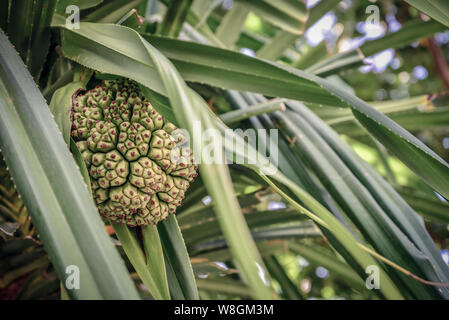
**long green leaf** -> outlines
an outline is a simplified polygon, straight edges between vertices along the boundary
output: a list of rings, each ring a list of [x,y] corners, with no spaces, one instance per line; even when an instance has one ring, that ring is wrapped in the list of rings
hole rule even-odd
[[[273,99],[265,103],[254,105],[246,109],[236,110],[225,113],[220,115],[220,118],[224,123],[229,124],[241,121],[257,115],[283,110],[285,109],[285,105],[283,104],[282,100],[278,99]]]
[[[182,1],[173,1],[168,8],[163,21],[159,24],[157,33],[163,36],[166,36],[176,38],[181,30],[184,22],[186,18],[192,4],[193,0],[186,0]]]
[[[409,261],[405,256],[410,251],[405,248],[401,250],[399,244],[411,245],[400,232],[397,226],[392,223],[385,215],[382,210],[372,197],[366,192],[361,183],[357,181],[353,174],[329,149],[325,142],[318,138],[310,129],[305,120],[296,117],[291,113],[280,116],[282,126],[288,127],[288,135],[294,139],[296,137],[295,145],[298,149],[298,153],[306,157],[319,177],[334,196],[340,205],[350,217],[353,222],[361,229],[365,237],[374,245],[376,250],[390,259],[396,259],[402,266]],[[388,244],[390,238],[394,241],[394,245]],[[417,272],[417,267],[414,267],[413,272]],[[384,225],[383,229],[380,224]],[[394,231],[389,232],[392,228]],[[391,236],[395,233],[395,237]],[[411,284],[418,284],[414,282]]]
[[[7,30],[8,23],[9,9],[9,1],[2,1],[0,4],[0,28],[3,30]]]
[[[231,296],[250,297],[252,296],[250,289],[241,282],[236,280],[224,279],[211,280],[205,279],[199,279],[198,282],[198,287],[200,290],[204,290],[208,291],[217,292],[224,294],[227,294]]]
[[[251,11],[258,15],[263,19],[269,22],[275,26],[280,28],[290,33],[298,35],[302,34],[304,24],[302,20],[298,19],[295,15],[291,15],[289,11],[282,10],[275,6],[271,1],[257,0],[237,0],[242,4]]]
[[[449,27],[449,3],[444,0],[405,0],[406,2],[415,7],[429,16],[443,24]]]
[[[235,44],[239,37],[240,33],[245,21],[249,11],[245,6],[238,2],[233,4],[233,8],[225,15],[216,31],[216,37],[225,45],[231,48]]]
[[[264,266],[244,220],[237,201],[233,193],[233,188],[228,169],[226,165],[224,156],[221,156],[222,162],[216,163],[201,162],[200,169],[202,179],[215,203],[217,218],[228,241],[238,266],[242,272],[242,276],[252,290],[255,297],[262,298],[271,297],[271,292],[264,276]],[[169,60],[147,42],[142,41],[158,70],[179,123],[191,133],[195,132],[199,123],[204,126],[204,130],[213,128],[209,111],[203,99],[187,86]],[[201,146],[202,142],[195,137],[192,145],[193,150]]]
[[[295,212],[291,210],[278,210],[274,211],[258,212],[244,215],[250,229],[269,226],[270,225],[287,223],[292,222],[297,222],[301,220],[301,217]],[[208,239],[221,236],[220,229],[216,219],[210,219],[203,221],[192,226],[188,225],[182,229],[185,240],[189,245],[198,242]],[[204,214],[204,211],[200,211],[200,214]]]
[[[272,255],[264,259],[271,276],[277,280],[280,285],[282,290],[282,294],[286,299],[293,300],[302,300],[303,297],[298,288],[292,281],[287,274],[284,267],[280,264],[276,256]]]
[[[173,272],[182,291],[184,297],[189,300],[195,300],[199,299],[196,285],[190,260],[175,216],[170,215],[167,219],[158,225],[159,234],[169,267]]]
[[[70,144],[70,136],[71,128],[70,111],[72,104],[73,95],[80,89],[85,89],[80,82],[73,82],[55,91],[51,100],[50,105],[50,110],[54,116],[59,129],[63,135],[64,140],[68,146]]]
[[[82,21],[92,21],[106,23],[115,23],[119,21],[124,15],[132,9],[137,7],[143,0],[112,0],[106,2],[102,4],[95,10],[89,13]]]
[[[159,270],[154,270],[148,266],[142,249],[136,237],[128,226],[116,223],[112,223],[115,233],[131,263],[142,281],[149,291],[152,296],[156,299],[169,299],[168,287],[166,287],[160,276]],[[159,254],[156,258],[160,258]],[[154,266],[152,262],[150,266]],[[149,256],[148,259],[152,259]],[[146,248],[149,249],[148,245]],[[159,262],[163,262],[163,260]]]
[[[391,259],[400,259],[403,255],[404,259],[401,264],[413,270],[416,266],[429,278],[435,281],[447,282],[448,273],[432,240],[423,226],[420,218],[390,186],[376,172],[357,157],[350,147],[341,140],[338,135],[323,124],[320,119],[307,109],[299,104],[289,103],[303,118],[299,120],[297,128],[301,127],[300,131],[317,147],[331,164],[324,172],[331,177],[332,167],[336,168],[339,174],[346,172],[344,181],[336,189],[333,193],[345,197],[344,193],[345,185],[351,186],[351,190],[347,197],[350,202],[347,211],[353,211],[356,217],[352,219],[366,235],[378,228],[374,235],[379,235],[389,230],[396,237],[385,236],[373,242],[374,246],[380,245],[385,239],[392,242],[384,248],[388,251],[380,251]],[[318,169],[326,161],[310,159],[314,167]],[[337,185],[339,178],[327,182],[328,185]],[[361,201],[362,207],[355,209],[357,205],[354,196]],[[369,215],[363,217],[364,207],[368,209]],[[399,251],[389,256],[388,250]],[[291,116],[291,118],[297,121],[299,117]],[[309,128],[309,124],[315,130],[316,134]],[[345,206],[340,198],[340,206]],[[327,143],[333,150],[326,148]],[[365,188],[370,192],[366,194]],[[306,147],[309,151],[313,148]],[[418,253],[415,247],[421,251]],[[414,281],[411,285],[417,285]],[[370,219],[374,219],[372,224]]]
[[[90,194],[92,194],[92,187],[90,183],[90,176],[88,171],[81,153],[78,148],[75,141],[71,138],[70,139],[70,148],[71,152],[76,164],[77,164],[83,178],[84,182],[85,182]]]
[[[352,257],[364,270],[368,265],[375,264],[374,260],[358,246],[352,234],[324,207],[320,204],[301,188],[279,172],[268,177],[263,174],[267,169],[266,163],[262,163],[256,156],[257,152],[249,146],[248,153],[242,154],[238,154],[246,159],[247,166],[257,171],[262,178],[279,193],[299,212],[306,215],[325,228],[332,232],[339,244],[344,247],[347,251],[351,253]],[[398,299],[401,295],[386,273],[381,268],[380,272],[384,274],[381,278],[385,281],[381,289],[384,295],[388,297]],[[297,202],[280,188],[274,181],[280,183],[286,187],[302,201],[311,211],[308,210],[303,206]],[[237,145],[237,148],[230,153],[231,158],[237,150],[245,150],[238,147],[239,144],[244,146],[245,142],[241,136],[231,134],[232,137],[226,135],[226,139],[234,139]],[[224,132],[226,128],[218,123],[216,126]],[[224,145],[232,145],[230,142]],[[254,165],[249,165],[249,163],[254,163]]]
[[[333,96],[318,84],[308,78],[307,74],[295,75],[296,70],[292,71],[283,66],[272,62],[254,58],[235,52],[195,43],[147,35],[142,36],[165,54],[174,64],[186,80],[213,85],[221,88],[258,92],[271,96],[283,97],[335,106],[345,106],[342,102]]]
[[[57,0],[38,0],[34,1],[20,0],[10,1],[9,24],[7,28],[8,35],[11,41],[15,46],[33,76],[37,79],[43,66],[50,44],[50,26],[57,2]]]
[[[268,3],[272,6],[286,14],[290,15],[296,19],[301,21],[305,21],[307,18],[307,10],[306,5],[304,2],[295,0],[263,0],[263,1]]]
[[[356,67],[362,65],[365,58],[389,48],[401,48],[409,44],[422,38],[428,37],[437,32],[445,31],[445,26],[435,21],[425,21],[417,20],[408,22],[398,31],[388,34],[381,38],[365,42],[360,48],[349,51],[336,54],[309,67],[307,71],[320,76],[326,76],[351,67]]]
[[[165,260],[161,243],[157,227],[153,225],[147,225],[142,227],[142,232],[143,244],[145,252],[147,264],[148,268],[152,275],[155,283],[162,295],[163,299],[169,299],[170,296],[167,277],[166,273]]]
[[[418,212],[422,214],[427,218],[432,221],[438,221],[444,224],[449,224],[449,203],[445,201],[442,201],[436,197],[436,195],[432,197],[418,193],[407,190],[399,190],[399,192],[404,199]]]

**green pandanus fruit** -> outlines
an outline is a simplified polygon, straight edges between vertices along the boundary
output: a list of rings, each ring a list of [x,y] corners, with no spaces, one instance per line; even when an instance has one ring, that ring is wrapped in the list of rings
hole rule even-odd
[[[77,96],[73,99],[72,118],[72,135],[82,155],[89,172],[93,196],[101,215],[115,222],[132,226],[158,223],[176,210],[181,204],[189,185],[197,175],[197,167],[188,148],[181,149],[182,135],[177,134],[176,127],[161,116],[144,96],[136,84],[127,80],[103,81],[102,85]]]

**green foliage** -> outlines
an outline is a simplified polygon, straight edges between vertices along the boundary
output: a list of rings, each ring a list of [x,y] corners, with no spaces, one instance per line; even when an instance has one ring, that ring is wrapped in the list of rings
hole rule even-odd
[[[321,1],[310,9],[300,0],[238,0],[228,9],[221,0],[157,1],[136,0],[34,1],[10,0],[0,4],[0,148],[9,170],[0,162],[0,297],[28,299],[42,298],[103,299],[209,299],[213,298],[304,299],[311,297],[358,299],[449,299],[449,270],[439,251],[447,248],[449,213],[449,153],[445,146],[448,129],[447,69],[449,16],[446,1],[389,1],[380,10],[381,27],[386,33],[374,39],[361,34],[370,2]],[[156,226],[133,219],[147,193],[132,198],[139,178],[127,172],[141,163],[142,149],[121,153],[114,137],[105,138],[103,127],[142,122],[133,116],[141,101],[149,102],[156,113],[145,150],[163,169],[165,165],[155,158],[157,138],[169,142],[155,131],[171,132],[175,125],[190,132],[192,150],[207,147],[209,142],[192,134],[197,131],[215,130],[226,143],[220,150],[221,163],[205,163],[205,154],[200,154],[199,178],[183,191],[184,205]],[[96,171],[104,165],[102,149],[126,160],[126,177],[119,181],[121,194],[134,200],[126,212],[109,213],[109,209],[122,210],[101,198],[114,192],[99,185],[110,181]],[[337,20],[322,42],[312,47],[308,33],[324,14]],[[82,272],[80,291],[64,289],[67,266],[76,264]],[[271,133],[266,140],[251,144],[229,128],[264,130]],[[367,65],[368,58],[383,53],[391,49],[396,59],[380,71]],[[65,26],[65,8],[72,3],[81,8],[80,30]],[[368,290],[365,284],[366,268],[374,265],[380,269],[380,290]],[[114,83],[132,83],[121,78],[131,79],[139,101],[128,94],[109,93]],[[151,198],[173,212],[169,199],[151,188]],[[127,102],[118,119],[113,112],[117,102]],[[127,225],[115,223],[125,213],[133,221]],[[435,36],[437,47],[427,47],[425,38]],[[101,220],[93,199],[109,219]],[[267,164],[278,169],[274,174],[266,174]],[[268,153],[272,144],[277,143],[277,155]],[[243,164],[231,164],[238,156],[247,161]],[[101,130],[100,144],[91,133]],[[393,20],[402,25],[392,32]],[[103,110],[96,117],[93,106]],[[341,48],[359,41],[347,51]],[[230,148],[231,142],[242,149]]]

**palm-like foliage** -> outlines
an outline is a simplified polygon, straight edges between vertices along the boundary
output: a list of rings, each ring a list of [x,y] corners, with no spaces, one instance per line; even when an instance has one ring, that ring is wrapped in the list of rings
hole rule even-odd
[[[342,22],[352,21],[348,14],[369,5],[363,1],[353,3],[350,10],[342,11],[340,1],[322,1],[310,9],[301,1],[286,0],[236,1],[231,9],[224,11],[221,1],[124,1],[120,0],[36,1],[11,0],[2,2],[0,45],[0,146],[12,177],[61,282],[65,284],[67,265],[77,265],[81,271],[80,290],[65,290],[71,298],[113,298],[132,299],[150,296],[156,299],[186,299],[235,297],[303,299],[307,296],[294,277],[298,267],[288,267],[297,256],[330,271],[337,295],[349,298],[448,299],[449,270],[419,214],[434,222],[449,222],[449,205],[434,195],[449,199],[449,166],[441,152],[435,152],[413,134],[448,127],[448,109],[442,105],[435,108],[426,95],[407,99],[368,103],[356,97],[353,89],[342,80],[348,72],[364,64],[364,58],[391,48],[401,48],[448,28],[449,10],[443,1],[406,1],[431,17],[407,14],[408,21],[402,28],[345,53],[329,53],[323,43],[313,48],[304,45],[304,33],[328,11],[338,12]],[[168,120],[189,131],[214,129],[241,149],[232,149],[225,143],[221,163],[200,163],[200,179],[193,184],[177,214],[157,225],[134,228],[113,224],[105,229],[89,194],[88,174],[76,146],[70,138],[70,108],[73,94],[102,79],[115,79],[123,76],[138,82],[156,109]],[[0,256],[8,256],[1,250],[33,231],[26,214],[16,202],[14,189],[2,181],[0,192],[1,226],[7,242],[0,247]],[[25,254],[25,274],[49,265],[40,248],[19,247],[16,254]],[[258,141],[257,149],[238,134],[226,134],[230,128],[267,130],[272,135],[265,141]],[[80,29],[67,25],[65,8],[73,3],[81,9]],[[372,291],[365,286],[366,271],[371,265],[379,268],[380,288]],[[404,163],[411,181],[399,181],[397,170],[390,165]],[[378,171],[355,152],[362,149],[382,165]],[[266,33],[258,34],[244,23],[256,17]],[[192,148],[202,148],[209,143],[193,136]],[[279,169],[272,175],[263,170],[268,160]],[[245,158],[245,164],[226,165],[225,159]],[[252,58],[238,51],[243,47],[257,52]],[[267,151],[278,141],[277,157]],[[35,297],[35,292],[24,291],[19,297]],[[49,293],[55,281],[41,284]],[[283,203],[279,209],[270,210],[271,203]],[[37,281],[39,272],[27,282]],[[115,239],[116,251],[108,235]]]

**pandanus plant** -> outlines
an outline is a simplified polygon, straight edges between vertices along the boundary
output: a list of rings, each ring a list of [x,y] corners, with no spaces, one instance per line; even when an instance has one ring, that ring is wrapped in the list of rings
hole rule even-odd
[[[301,299],[321,294],[299,285],[311,277],[309,268],[298,273],[297,256],[330,272],[336,295],[347,298],[409,299],[449,299],[449,270],[437,247],[444,245],[444,224],[449,223],[449,169],[444,148],[436,152],[410,132],[439,135],[449,122],[443,94],[371,103],[364,102],[346,82],[348,72],[365,63],[365,59],[389,48],[400,49],[448,29],[449,9],[444,1],[407,0],[400,5],[408,21],[400,29],[347,51],[328,50],[324,42],[312,48],[303,39],[321,17],[331,14],[344,22],[352,22],[368,3],[354,1],[351,6],[336,0],[322,1],[313,6],[302,1],[239,0],[233,1],[64,0],[32,1],[11,0],[0,3],[0,145],[1,149],[0,230],[3,239],[0,245],[0,288],[6,298],[58,297],[76,299],[195,299],[204,298]],[[246,129],[270,133],[255,144],[245,138]],[[444,55],[431,37],[428,48],[444,67]],[[381,163],[380,168],[360,157],[362,149]],[[378,283],[370,286],[367,279],[370,269],[376,272]],[[351,36],[351,26],[344,27],[336,39]],[[192,135],[187,144],[177,128]],[[422,217],[431,222],[432,239]],[[214,162],[207,158],[205,150],[213,150]]]

